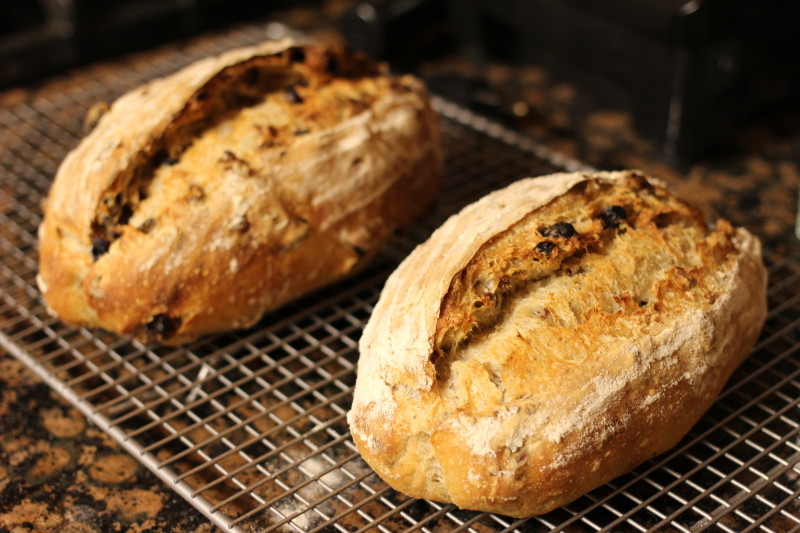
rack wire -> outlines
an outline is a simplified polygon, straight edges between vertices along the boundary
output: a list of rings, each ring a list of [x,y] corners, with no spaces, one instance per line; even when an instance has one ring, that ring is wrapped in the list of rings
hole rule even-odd
[[[533,142],[443,100],[434,102],[443,119],[447,179],[435,210],[396,239],[361,275],[284,306],[247,331],[211,336],[179,349],[152,346],[100,332],[69,328],[47,314],[35,284],[40,206],[61,158],[80,140],[83,114],[98,100],[108,101],[147,80],[168,73],[202,56],[276,36],[277,28],[250,26],[200,40],[83,69],[46,84],[30,99],[0,110],[0,342],[215,524],[230,531],[548,531],[800,531],[800,265],[795,259],[767,250],[770,275],[768,319],[758,345],[702,420],[676,448],[549,514],[525,520],[459,510],[453,506],[410,498],[391,490],[359,459],[344,419],[352,398],[359,335],[386,278],[402,257],[453,212],[489,191],[527,175],[583,168],[580,163],[552,153]]]

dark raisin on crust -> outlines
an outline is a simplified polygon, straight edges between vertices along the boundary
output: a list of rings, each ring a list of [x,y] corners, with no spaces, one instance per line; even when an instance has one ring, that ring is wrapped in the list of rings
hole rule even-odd
[[[337,58],[329,53],[327,60],[325,68],[326,72],[332,75],[337,75],[339,72],[339,62]]]
[[[145,328],[150,336],[155,339],[159,338],[164,339],[171,337],[180,328],[182,321],[180,317],[173,317],[164,313],[153,316],[151,320],[145,324]]]
[[[558,222],[550,226],[546,227],[541,230],[541,234],[546,237],[569,238],[573,236],[577,233],[572,224],[565,222]]]
[[[605,208],[599,215],[603,222],[604,228],[615,228],[619,227],[620,223],[627,218],[628,215],[626,210],[623,207],[616,205]]]
[[[306,56],[305,52],[302,48],[298,47],[290,47],[288,50],[288,54],[289,60],[293,63],[300,63],[305,62]]]
[[[547,241],[543,241],[538,243],[535,247],[536,251],[544,255],[550,255],[556,248],[555,242]]]
[[[178,159],[170,154],[166,149],[162,149],[157,152],[153,157],[153,168],[157,168],[161,166],[173,166],[178,163]]]
[[[92,255],[95,262],[101,256],[108,252],[111,244],[109,240],[99,237],[95,237],[92,242]]]
[[[294,86],[288,86],[285,90],[287,99],[290,103],[295,104],[299,104],[304,102],[304,100],[297,92]]]
[[[133,214],[134,208],[130,203],[126,203],[121,206],[120,211],[119,219],[118,220],[117,225],[127,225],[129,221]]]

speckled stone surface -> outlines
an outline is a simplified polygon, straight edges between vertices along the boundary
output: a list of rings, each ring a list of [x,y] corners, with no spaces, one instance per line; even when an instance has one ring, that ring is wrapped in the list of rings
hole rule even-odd
[[[0,355],[0,532],[71,532],[78,533],[101,532],[209,532],[215,530],[202,515],[171,491],[153,475],[141,467],[134,458],[122,450],[106,434],[89,424],[83,415],[70,406],[21,363],[6,352]]]
[[[794,229],[800,184],[800,109],[780,109],[757,118],[740,132],[729,145],[681,170],[664,162],[653,145],[637,136],[626,113],[593,108],[590,99],[570,85],[551,81],[543,69],[495,66],[480,74],[461,64],[426,64],[423,73],[434,74],[448,71],[467,76],[484,75],[494,89],[523,105],[512,126],[559,151],[601,169],[638,168],[667,180],[682,195],[700,207],[710,219],[721,214],[761,235],[770,251],[783,255],[800,253]],[[8,353],[0,352],[0,533],[43,532],[205,532],[215,530],[205,518],[76,411]],[[306,28],[318,23],[314,16],[294,12],[288,21]],[[320,29],[316,37],[337,38],[326,28]]]

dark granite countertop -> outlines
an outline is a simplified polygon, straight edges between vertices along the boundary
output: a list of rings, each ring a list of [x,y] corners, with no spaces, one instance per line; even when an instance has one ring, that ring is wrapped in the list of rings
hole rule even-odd
[[[0,353],[0,533],[33,531],[90,532],[123,531],[146,532],[206,532],[214,529],[205,518],[50,389],[26,367],[7,352]],[[742,129],[733,143],[681,170],[664,162],[652,145],[638,136],[626,114],[614,110],[592,109],[584,95],[568,84],[551,83],[545,70],[530,67],[519,69],[497,65],[484,72],[490,86],[502,89],[511,85],[526,108],[514,126],[554,149],[601,169],[638,168],[669,181],[679,193],[701,207],[710,218],[722,214],[738,224],[745,224],[763,238],[768,248],[779,255],[798,254],[799,249],[794,230],[800,185],[800,110],[796,108],[774,110]],[[453,72],[471,76],[480,75],[465,64],[428,64],[422,73]],[[0,96],[0,102],[21,97],[17,90]],[[324,39],[337,37],[325,28],[316,34]],[[310,24],[303,14],[295,13],[293,22]]]
[[[125,452],[102,431],[92,426],[83,415],[69,405],[20,362],[6,352],[0,355],[0,531],[19,533],[27,531],[77,533],[127,531],[136,532],[209,532],[215,529],[204,517]]]

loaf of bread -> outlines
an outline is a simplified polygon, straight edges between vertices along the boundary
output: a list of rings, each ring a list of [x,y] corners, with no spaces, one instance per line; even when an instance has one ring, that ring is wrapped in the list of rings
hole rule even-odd
[[[323,285],[350,275],[371,258],[392,232],[423,212],[436,194],[441,168],[439,124],[421,81],[409,76],[392,76],[360,55],[340,48],[274,41],[204,59],[166,78],[153,81],[121,97],[61,164],[46,202],[40,234],[40,289],[49,308],[66,323],[106,329],[146,340],[177,345],[209,332],[248,327],[267,311]]]
[[[658,181],[630,171],[592,174],[561,174],[519,181],[476,202],[448,220],[390,276],[361,339],[354,402],[348,418],[355,442],[363,457],[389,485],[409,495],[454,503],[463,508],[523,517],[546,512],[563,505],[675,445],[708,408],[732,372],[753,347],[765,317],[766,274],[757,238],[721,219],[708,228],[699,213],[670,194]]]

